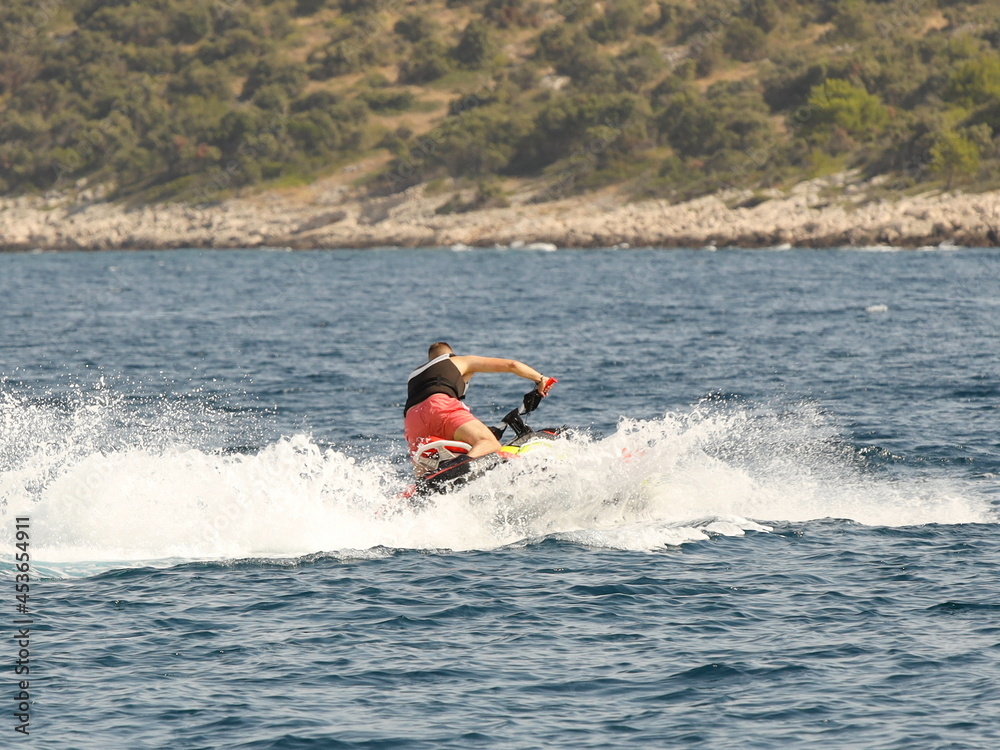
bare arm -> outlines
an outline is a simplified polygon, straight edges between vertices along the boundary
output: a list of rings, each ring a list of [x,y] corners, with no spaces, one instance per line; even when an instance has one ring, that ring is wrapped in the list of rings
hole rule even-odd
[[[469,355],[452,357],[451,361],[455,364],[466,381],[475,373],[504,373],[509,372],[532,381],[540,386],[543,380],[543,375],[533,368],[517,360],[498,358],[482,357]]]

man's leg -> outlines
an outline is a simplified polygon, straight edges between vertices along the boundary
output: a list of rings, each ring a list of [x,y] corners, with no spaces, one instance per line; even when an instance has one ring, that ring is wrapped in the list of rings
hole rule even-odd
[[[501,445],[490,429],[478,419],[474,419],[463,424],[455,430],[454,439],[460,441],[468,443],[472,446],[468,454],[471,457],[477,457],[501,450]]]

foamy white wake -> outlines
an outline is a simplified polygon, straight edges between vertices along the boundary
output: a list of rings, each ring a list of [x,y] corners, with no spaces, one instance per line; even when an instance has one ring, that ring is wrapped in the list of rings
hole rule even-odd
[[[497,469],[469,487],[418,506],[398,497],[408,480],[384,455],[360,460],[333,449],[321,449],[305,434],[279,440],[250,455],[227,455],[198,445],[197,434],[213,432],[203,414],[191,416],[194,407],[174,404],[150,418],[129,419],[130,402],[103,393],[59,405],[0,394],[0,490],[3,518],[0,543],[12,550],[13,516],[31,516],[33,560],[53,564],[52,571],[84,570],[73,563],[282,557],[381,547],[419,549],[489,549],[553,537],[599,547],[635,550],[660,549],[717,534],[737,535],[749,530],[766,531],[768,522],[837,518],[888,526],[996,521],[987,501],[961,480],[895,479],[868,470],[856,452],[841,442],[831,422],[808,404],[784,410],[708,403],[651,421],[622,420],[616,432],[601,440],[578,434],[549,454],[537,453]]]

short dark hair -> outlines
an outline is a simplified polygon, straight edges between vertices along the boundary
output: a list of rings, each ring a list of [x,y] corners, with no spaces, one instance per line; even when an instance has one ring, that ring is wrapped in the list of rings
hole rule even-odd
[[[432,359],[443,354],[447,352],[453,352],[452,347],[447,342],[439,341],[430,345],[428,352],[428,359]]]

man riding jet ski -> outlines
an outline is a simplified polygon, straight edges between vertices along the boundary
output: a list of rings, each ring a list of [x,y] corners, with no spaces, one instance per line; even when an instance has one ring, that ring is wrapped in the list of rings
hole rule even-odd
[[[504,453],[511,453],[512,444],[503,447],[498,439],[509,424],[516,431],[515,441],[527,442],[529,430],[519,416],[533,410],[557,381],[516,360],[456,354],[447,342],[436,342],[428,349],[428,361],[411,373],[408,380],[408,395],[404,410],[404,432],[415,472],[419,480],[416,491],[439,485],[446,474],[449,480],[469,474],[473,460],[478,458],[477,471],[496,464]],[[501,426],[490,428],[473,416],[463,401],[472,376],[480,372],[511,372],[535,383],[535,389],[526,395],[522,407],[508,414]]]

